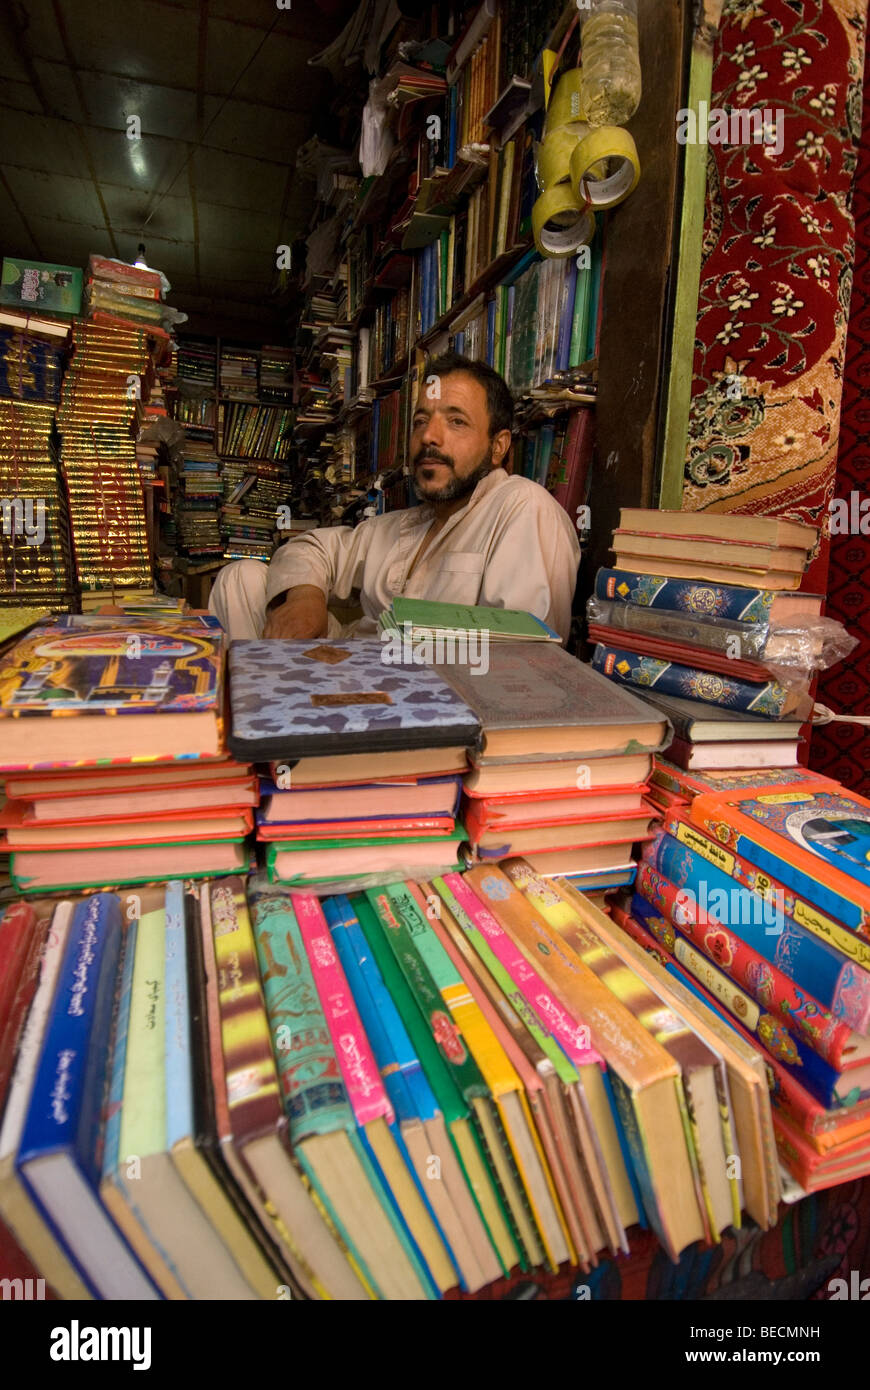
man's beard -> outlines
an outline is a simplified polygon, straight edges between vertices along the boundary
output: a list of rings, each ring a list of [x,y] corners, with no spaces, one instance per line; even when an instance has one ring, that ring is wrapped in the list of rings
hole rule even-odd
[[[480,481],[489,475],[493,466],[491,448],[472,473],[464,477],[457,476],[454,470],[449,482],[436,492],[424,491],[417,485],[418,464],[414,462],[414,487],[419,497],[426,502],[447,502],[463,498],[472,493]],[[436,454],[431,457],[453,469],[453,463],[448,457]],[[431,455],[424,455],[427,459]]]

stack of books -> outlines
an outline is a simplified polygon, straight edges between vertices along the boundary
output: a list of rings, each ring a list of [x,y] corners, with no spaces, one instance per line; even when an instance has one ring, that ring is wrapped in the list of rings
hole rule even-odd
[[[652,1226],[672,1261],[694,1242],[714,1243],[747,1212],[763,1229],[774,1223],[779,1190],[768,1095],[760,1055],[563,881],[545,882],[521,861],[322,898],[239,876],[141,890],[134,903],[108,891],[53,906],[14,904],[0,923],[4,998],[15,999],[0,1033],[0,1225],[5,1249],[63,1298],[194,1299],[433,1299],[459,1288],[472,1291],[513,1270],[596,1265],[600,1254],[628,1251],[628,1233],[638,1222]]]
[[[222,558],[223,552],[220,511],[223,492],[221,461],[211,444],[203,440],[189,439],[183,444],[177,470],[177,490],[175,500],[175,514],[179,552],[196,562]]]
[[[75,585],[66,493],[61,476],[55,420],[56,405],[60,395],[64,346],[69,335],[69,325],[49,318],[37,318],[11,307],[0,310],[0,535],[0,608],[43,603],[62,610],[74,603]]]
[[[220,391],[222,396],[256,402],[258,398],[258,355],[255,351],[223,346],[220,362]]]
[[[19,892],[32,893],[155,881],[178,874],[191,876],[236,871],[248,864],[244,840],[251,829],[258,788],[250,767],[227,758],[223,738],[224,638],[214,618],[90,616],[60,618],[33,628],[0,657],[0,760],[7,798],[0,822],[11,859],[11,877]]]
[[[614,903],[614,917],[638,943],[666,957],[669,967],[762,1050],[771,1077],[777,1144],[783,1164],[807,1192],[870,1172],[870,876],[866,861],[870,838],[870,802],[826,778],[799,768],[777,772],[715,779],[697,776],[690,801],[667,812],[661,832],[645,848],[634,897]]]
[[[622,509],[620,528],[614,533],[617,567],[599,570],[587,611],[590,639],[596,642],[593,663],[604,675],[642,691],[671,721],[675,738],[654,772],[655,798],[664,807],[681,795],[685,773],[740,769],[783,768],[797,765],[801,726],[813,707],[808,689],[813,657],[820,641],[814,624],[821,612],[822,596],[784,589],[785,571],[757,565],[754,570],[724,563],[728,554],[755,551],[771,555],[774,542],[802,568],[788,571],[797,583],[817,533],[807,526],[771,519]],[[648,543],[662,552],[660,563],[620,549],[636,543],[642,550]]]
[[[158,271],[93,254],[89,259],[84,299],[85,311],[89,317],[99,314],[104,322],[112,322],[124,326],[152,326],[162,330],[163,314],[163,280]]]
[[[333,883],[337,892],[356,881],[380,883],[414,871],[436,872],[459,866],[459,846],[466,834],[456,819],[460,773],[467,767],[466,750],[480,732],[475,715],[432,668],[384,664],[384,645],[377,640],[319,641],[236,641],[229,658],[231,721],[228,745],[238,759],[266,765],[257,829],[271,880],[326,892]]]
[[[482,742],[471,754],[471,770],[465,775],[462,813],[473,859],[486,862],[521,853],[542,876],[564,875],[588,892],[632,882],[636,859],[634,845],[648,838],[657,809],[646,798],[653,754],[667,741],[668,723],[661,713],[627,691],[615,691],[602,677],[567,654],[556,641],[492,641],[487,648],[485,670],[476,652],[471,663],[440,665],[439,670],[480,718]]]
[[[81,319],[74,322],[72,332],[74,351],[64,379],[57,421],[62,437],[62,464],[70,502],[70,517],[78,583],[83,591],[83,605],[98,606],[110,601],[113,594],[152,593],[153,587],[142,484],[132,431],[140,398],[145,397],[153,368],[146,333],[132,325],[118,326]]]
[[[255,558],[265,561],[270,560],[277,538],[294,528],[294,519],[287,514],[292,489],[288,464],[258,459],[244,462],[227,460],[223,466],[223,500],[220,514],[225,559]]]
[[[180,381],[195,386],[200,392],[206,392],[211,388],[212,400],[217,386],[217,347],[215,339],[200,339],[188,337],[178,337],[177,375]]]

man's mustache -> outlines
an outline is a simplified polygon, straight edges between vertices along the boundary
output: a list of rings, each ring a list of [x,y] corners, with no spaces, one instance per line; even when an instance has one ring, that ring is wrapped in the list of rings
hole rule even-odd
[[[454,469],[454,463],[451,457],[442,453],[436,449],[420,449],[413,460],[414,468],[418,467],[426,463],[437,462]]]

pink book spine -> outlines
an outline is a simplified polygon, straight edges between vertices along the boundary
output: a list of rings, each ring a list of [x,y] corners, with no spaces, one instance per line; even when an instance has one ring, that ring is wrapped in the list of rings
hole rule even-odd
[[[591,1045],[589,1029],[554,996],[495,917],[457,873],[448,873],[442,877],[459,904],[483,936],[529,1005],[575,1066],[593,1064],[603,1067],[602,1055]]]
[[[357,1124],[361,1126],[382,1117],[392,1124],[395,1118],[344,972],[336,952],[318,899],[314,896],[293,894],[291,898],[321,1004]]]

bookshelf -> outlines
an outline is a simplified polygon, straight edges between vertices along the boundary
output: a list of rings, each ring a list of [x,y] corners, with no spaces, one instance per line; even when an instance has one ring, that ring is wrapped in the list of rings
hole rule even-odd
[[[544,98],[542,49],[559,54],[557,76],[575,63],[580,39],[576,3],[526,7],[517,0],[488,0],[456,10],[446,63],[447,91],[413,91],[413,81],[396,73],[398,54],[385,51],[379,79],[383,89],[402,90],[388,122],[394,142],[377,176],[321,179],[308,232],[315,271],[303,273],[298,284],[304,307],[296,343],[297,367],[305,376],[312,410],[295,434],[306,467],[322,476],[327,495],[322,514],[342,523],[402,464],[408,428],[390,437],[397,452],[383,458],[373,442],[382,437],[373,416],[376,404],[402,389],[413,392],[425,356],[451,347],[485,358],[504,371],[515,395],[518,427],[511,465],[551,487],[573,518],[583,505],[594,520],[584,542],[577,602],[584,598],[596,567],[608,563],[608,542],[620,505],[653,505],[666,380],[670,369],[675,219],[681,196],[679,148],[672,137],[691,43],[690,15],[681,0],[638,0],[645,96],[629,128],[637,145],[643,177],[629,200],[597,218],[595,283],[601,298],[590,306],[592,325],[581,351],[570,350],[568,368],[513,377],[504,344],[491,345],[530,268],[567,263],[535,258],[531,232],[535,143],[542,133]],[[566,459],[546,445],[568,435],[572,414],[591,414],[572,486],[566,490]],[[320,355],[324,330],[346,334],[348,381],[341,391]],[[378,488],[377,507],[410,503],[408,486]],[[345,109],[361,109],[366,91],[345,96]],[[505,177],[506,151],[513,145],[513,167]],[[467,257],[470,221],[475,255]]]
[[[568,431],[571,413],[595,409],[599,377],[600,287],[609,220],[600,217],[593,264],[576,270],[564,260],[542,260],[533,246],[531,212],[536,197],[535,146],[544,122],[540,49],[564,45],[563,64],[573,66],[579,45],[576,7],[551,4],[529,11],[505,0],[454,10],[454,31],[443,36],[447,62],[433,73],[411,69],[388,49],[376,87],[396,100],[386,123],[381,174],[320,180],[308,233],[308,262],[298,284],[304,305],[295,341],[300,410],[294,435],[303,468],[322,477],[327,493],[325,511],[340,524],[369,507],[406,506],[414,502],[402,471],[410,429],[410,403],[425,357],[450,349],[485,360],[505,376],[515,395],[518,423],[512,466],[555,490],[572,515],[584,501],[594,429]],[[549,445],[583,434],[585,456],[569,460]],[[565,491],[566,471],[573,468],[573,486]],[[586,294],[577,291],[580,277],[589,279]],[[524,333],[512,332],[522,317]]]
[[[186,437],[168,470],[168,499],[164,514],[164,543],[175,555],[172,566],[189,600],[202,607],[217,570],[230,560],[253,558],[268,561],[276,545],[278,507],[289,500],[292,447],[289,433],[293,417],[293,353],[287,346],[238,344],[229,339],[179,338],[176,378],[172,387],[173,417],[184,428]]]

